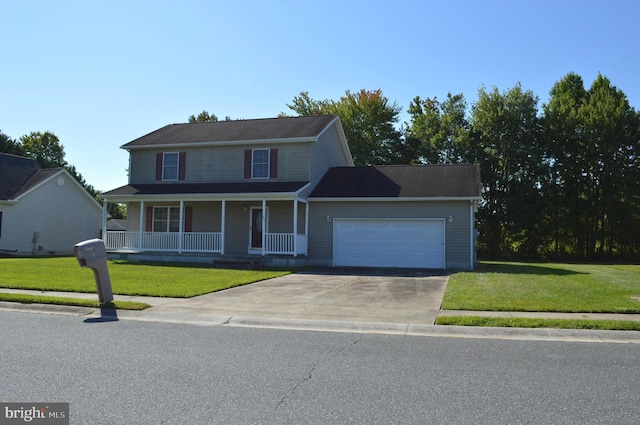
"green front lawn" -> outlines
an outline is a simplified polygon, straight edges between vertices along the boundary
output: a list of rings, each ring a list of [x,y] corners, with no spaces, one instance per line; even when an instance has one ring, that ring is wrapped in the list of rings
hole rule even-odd
[[[455,273],[451,275],[444,298],[442,308],[449,310],[571,312],[640,313],[640,265],[558,264],[489,262],[481,264],[476,271]]]
[[[285,275],[290,271],[269,271],[217,269],[196,265],[164,265],[117,261],[109,261],[108,264],[113,293],[121,295],[134,295],[168,297],[191,297]],[[91,269],[81,268],[74,257],[56,257],[54,258],[0,258],[0,287],[20,289],[28,289],[54,291],[96,293],[94,275]]]
[[[502,311],[600,313],[640,313],[640,265],[557,264],[485,262],[476,271],[455,273],[451,275],[441,308],[448,310]],[[640,330],[640,322],[628,321],[513,318],[502,318],[467,316],[443,316],[436,319],[437,325],[513,327],[578,329]]]
[[[16,302],[24,304],[47,304],[60,305],[75,306],[99,308],[111,308],[127,310],[142,310],[150,307],[147,303],[124,301],[114,301],[110,303],[101,303],[97,300],[91,300],[75,298],[59,297],[46,296],[26,294],[0,293],[0,301],[11,302]]]

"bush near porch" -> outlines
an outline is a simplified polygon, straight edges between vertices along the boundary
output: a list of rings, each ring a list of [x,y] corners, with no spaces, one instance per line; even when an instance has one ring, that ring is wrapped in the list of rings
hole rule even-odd
[[[271,270],[244,270],[216,269],[201,265],[185,265],[149,264],[120,261],[109,261],[108,266],[114,295],[129,295],[187,298],[289,274],[291,271]],[[81,268],[75,257],[55,257],[51,258],[0,258],[0,286],[5,288],[71,292],[95,293],[96,289],[93,271],[87,268]]]

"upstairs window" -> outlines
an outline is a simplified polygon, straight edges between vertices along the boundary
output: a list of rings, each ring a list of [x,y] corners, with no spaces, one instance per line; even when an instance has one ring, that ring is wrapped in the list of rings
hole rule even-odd
[[[278,176],[278,149],[246,149],[244,155],[244,179],[276,179]]]
[[[170,181],[185,180],[186,172],[186,152],[167,152],[163,153],[157,153],[156,160],[156,168],[155,179],[159,181]]]
[[[256,179],[269,178],[269,160],[270,158],[269,149],[254,149],[252,152],[252,167],[251,178]]]
[[[162,176],[162,180],[178,180],[179,160],[179,153],[175,152],[176,153],[164,153],[163,161]]]

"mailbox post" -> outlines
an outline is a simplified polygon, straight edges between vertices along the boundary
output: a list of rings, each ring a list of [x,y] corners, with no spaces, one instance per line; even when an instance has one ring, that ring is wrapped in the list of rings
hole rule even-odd
[[[113,297],[110,279],[107,264],[107,257],[104,242],[100,239],[91,239],[79,243],[74,246],[74,251],[80,266],[92,269],[94,273],[100,303],[108,303],[113,301]]]

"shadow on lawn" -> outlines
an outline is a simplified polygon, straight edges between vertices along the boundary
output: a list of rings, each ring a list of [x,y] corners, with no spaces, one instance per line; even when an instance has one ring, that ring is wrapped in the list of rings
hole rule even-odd
[[[541,275],[554,275],[559,276],[589,274],[587,273],[566,269],[535,264],[494,264],[480,263],[474,272],[479,273],[493,273],[516,274]]]

